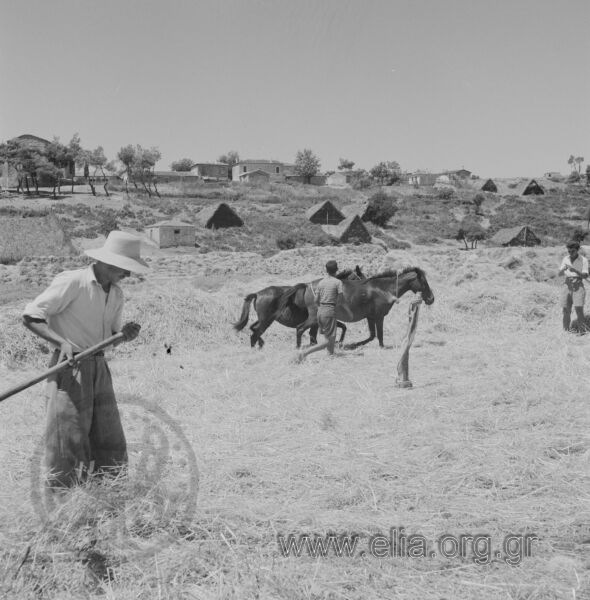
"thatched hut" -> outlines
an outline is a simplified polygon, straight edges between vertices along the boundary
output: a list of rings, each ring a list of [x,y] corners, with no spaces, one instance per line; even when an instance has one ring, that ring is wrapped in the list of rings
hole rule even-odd
[[[520,195],[543,195],[545,192],[541,186],[537,182],[535,179],[531,179],[526,185],[522,186],[522,189],[519,189]]]
[[[488,178],[486,182],[481,186],[480,190],[486,192],[496,193],[498,192],[498,188],[495,182],[490,178]]]
[[[195,217],[195,219],[198,224],[208,228],[216,228],[239,227],[243,225],[243,221],[232,208],[225,203],[219,203],[219,204],[206,207],[201,210]]]
[[[323,231],[332,237],[342,242],[356,242],[369,243],[371,240],[371,236],[364,223],[358,215],[354,215],[342,221],[337,225],[322,225]]]
[[[336,225],[345,219],[344,215],[328,200],[316,204],[308,209],[307,208],[306,215],[307,219],[313,223],[329,225]]]
[[[537,236],[528,226],[517,226],[517,227],[501,229],[490,239],[490,242],[498,245],[507,246],[532,246],[540,244],[541,240]]]
[[[146,233],[150,240],[156,243],[159,248],[182,246],[195,246],[195,233],[196,227],[192,224],[180,221],[168,220],[162,221],[145,228]]]

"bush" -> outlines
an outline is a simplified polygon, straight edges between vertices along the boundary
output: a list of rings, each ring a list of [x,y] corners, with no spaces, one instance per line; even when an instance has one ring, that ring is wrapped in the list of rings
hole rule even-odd
[[[369,188],[373,185],[373,181],[370,177],[366,176],[366,177],[355,178],[351,184],[352,188],[356,190],[364,190]]]
[[[369,221],[379,226],[384,227],[389,220],[394,216],[398,209],[395,203],[395,200],[383,192],[377,192],[370,197],[369,199],[367,208],[363,216],[363,221]]]
[[[484,201],[485,201],[485,196],[481,193],[479,193],[474,196],[472,203],[476,205],[475,206],[479,208]]]
[[[438,190],[437,196],[439,199],[446,200],[450,199],[454,197],[455,193],[454,189],[450,187],[443,187]]]
[[[576,241],[581,244],[587,236],[589,231],[585,231],[580,228],[577,228],[573,233],[571,237],[572,241]]]
[[[568,182],[570,183],[574,183],[579,182],[581,178],[580,174],[576,171],[572,171],[568,177]]]
[[[294,238],[290,235],[281,235],[276,238],[276,242],[277,246],[280,250],[285,250],[292,249],[296,247],[296,242]]]
[[[98,225],[97,229],[98,233],[105,235],[105,236],[112,231],[118,229],[118,225],[116,216],[114,211],[104,211],[98,218]]]

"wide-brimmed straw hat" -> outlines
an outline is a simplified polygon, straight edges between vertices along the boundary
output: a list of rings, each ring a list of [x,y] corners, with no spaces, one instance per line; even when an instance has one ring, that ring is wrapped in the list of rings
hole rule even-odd
[[[130,234],[119,231],[111,231],[108,235],[102,248],[86,250],[85,254],[99,261],[128,271],[137,272],[144,272],[149,270],[149,266],[140,256],[140,239]]]

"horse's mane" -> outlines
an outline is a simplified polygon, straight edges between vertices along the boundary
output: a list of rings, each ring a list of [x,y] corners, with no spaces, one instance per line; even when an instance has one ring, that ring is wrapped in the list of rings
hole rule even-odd
[[[345,269],[336,274],[336,278],[340,279],[338,280],[343,280],[347,279],[350,275],[354,273],[354,269]]]
[[[389,269],[372,276],[367,280],[372,280],[376,279],[398,277],[412,271],[416,273],[417,276],[424,275],[424,271],[420,268],[415,266],[406,266],[400,269]]]

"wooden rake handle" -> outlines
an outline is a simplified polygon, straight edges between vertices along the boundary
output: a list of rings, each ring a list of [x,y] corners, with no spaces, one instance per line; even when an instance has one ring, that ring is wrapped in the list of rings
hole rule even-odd
[[[23,383],[20,384],[0,394],[0,402],[19,392],[24,390],[54,374],[58,373],[103,349],[124,338],[124,334],[120,332],[112,336],[76,355],[72,362],[65,360],[44,372]]]
[[[419,297],[410,304],[408,314],[409,321],[407,333],[403,341],[403,348],[401,356],[397,366],[398,375],[396,379],[396,387],[412,387],[412,383],[409,379],[409,351],[415,337],[418,320],[419,309],[422,302],[422,298],[420,294]]]

